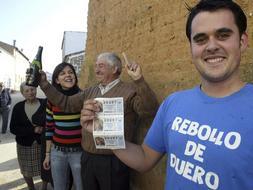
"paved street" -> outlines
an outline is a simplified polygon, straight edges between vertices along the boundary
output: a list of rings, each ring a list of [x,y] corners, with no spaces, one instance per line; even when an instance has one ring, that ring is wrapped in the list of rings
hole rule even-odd
[[[0,190],[27,190],[26,185],[20,172],[16,156],[16,147],[15,136],[10,133],[9,128],[6,135],[5,133],[4,135],[0,133],[0,155],[1,153],[0,160]],[[12,95],[11,93],[12,99],[12,107],[17,102],[23,99],[22,95],[19,93],[13,93]],[[40,189],[41,181],[39,177],[37,177],[36,179],[35,177],[36,189],[38,190]],[[43,93],[40,92],[42,91],[38,91],[38,96],[40,97],[44,97]],[[0,122],[0,128],[2,125],[1,120]]]

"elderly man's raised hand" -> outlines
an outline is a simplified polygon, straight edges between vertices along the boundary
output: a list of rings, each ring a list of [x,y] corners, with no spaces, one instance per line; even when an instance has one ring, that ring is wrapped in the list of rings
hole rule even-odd
[[[124,58],[126,65],[127,72],[130,77],[134,80],[137,80],[141,78],[142,76],[142,71],[140,65],[133,61],[129,61],[125,53],[123,52],[122,54]]]

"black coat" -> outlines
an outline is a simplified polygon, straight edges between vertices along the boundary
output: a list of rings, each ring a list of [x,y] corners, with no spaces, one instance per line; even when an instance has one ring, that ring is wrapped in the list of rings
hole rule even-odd
[[[5,90],[4,88],[0,94],[0,107],[5,108],[11,105],[11,102],[12,100],[8,89],[5,88]]]
[[[27,116],[25,112],[25,100],[17,103],[14,107],[12,113],[10,125],[10,130],[15,136],[16,134],[16,142],[21,145],[24,146],[31,146],[34,141],[36,140],[39,144],[41,143],[40,134],[38,134],[34,133],[34,127],[33,127],[32,123],[33,123],[40,126],[44,126],[45,125],[46,113],[46,101],[47,100],[38,98],[41,104],[39,108],[34,114],[32,117],[32,121],[33,122],[31,123]]]

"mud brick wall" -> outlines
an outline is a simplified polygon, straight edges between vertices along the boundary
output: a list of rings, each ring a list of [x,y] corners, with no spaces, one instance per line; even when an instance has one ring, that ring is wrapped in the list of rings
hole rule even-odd
[[[195,4],[197,0],[99,0],[90,0],[89,4],[88,23],[88,34],[86,48],[86,55],[80,79],[80,83],[82,88],[89,86],[95,83],[93,68],[93,64],[97,54],[107,51],[112,51],[120,54],[125,51],[129,58],[134,60],[141,64],[145,78],[154,90],[160,102],[168,95],[173,92],[179,90],[193,87],[199,83],[199,77],[191,61],[189,44],[185,35],[185,25],[187,14],[187,10],[185,7],[185,2],[190,6]],[[145,174],[139,174],[133,171],[132,189],[145,190],[163,189],[164,180],[166,171],[166,159],[163,159],[155,169]],[[242,6],[248,18],[249,47],[247,51],[243,56],[241,68],[241,73],[244,80],[249,82],[253,81],[253,4],[252,0],[236,0]],[[146,132],[149,127],[149,123],[145,123],[140,127],[137,140],[141,143]],[[129,78],[124,71],[121,79],[129,81]]]

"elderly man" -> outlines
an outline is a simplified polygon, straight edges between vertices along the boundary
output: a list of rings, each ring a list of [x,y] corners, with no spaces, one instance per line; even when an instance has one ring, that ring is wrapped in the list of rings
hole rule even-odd
[[[7,130],[8,126],[8,122],[10,109],[11,101],[11,97],[9,91],[9,89],[4,88],[4,86],[3,82],[0,82],[0,112],[2,119],[2,134],[5,134]]]
[[[50,101],[62,108],[64,111],[73,112],[81,111],[85,100],[91,100],[97,97],[123,97],[124,103],[124,132],[126,140],[133,141],[134,133],[140,118],[150,119],[154,117],[158,107],[158,102],[155,95],[143,78],[140,66],[135,63],[128,63],[126,67],[128,74],[133,80],[134,82],[130,83],[126,83],[120,80],[120,75],[122,71],[122,63],[120,58],[114,53],[107,53],[109,52],[99,54],[94,66],[96,78],[98,80],[99,84],[86,89],[82,92],[73,96],[65,96],[53,88],[45,79],[45,75],[42,74],[40,85],[43,90]],[[82,177],[84,189],[95,190],[129,190],[129,168],[116,157],[111,150],[96,149],[92,135],[83,129],[82,132],[82,146],[84,151],[82,157]]]
[[[191,89],[174,93],[164,100],[158,111],[153,123],[142,145],[136,145],[132,143],[127,143],[126,149],[113,151],[121,160],[129,166],[139,171],[147,171],[154,167],[164,154],[168,155],[165,190],[204,190],[208,189],[217,190],[253,190],[253,142],[252,138],[253,130],[253,85],[245,82],[241,79],[239,69],[242,53],[246,50],[248,43],[248,37],[246,32],[247,24],[247,19],[240,6],[231,0],[202,0],[190,10],[186,27],[186,34],[189,40],[193,62],[201,77],[201,84]],[[97,109],[93,101],[86,101],[81,116],[81,124],[90,131],[90,123]]]

